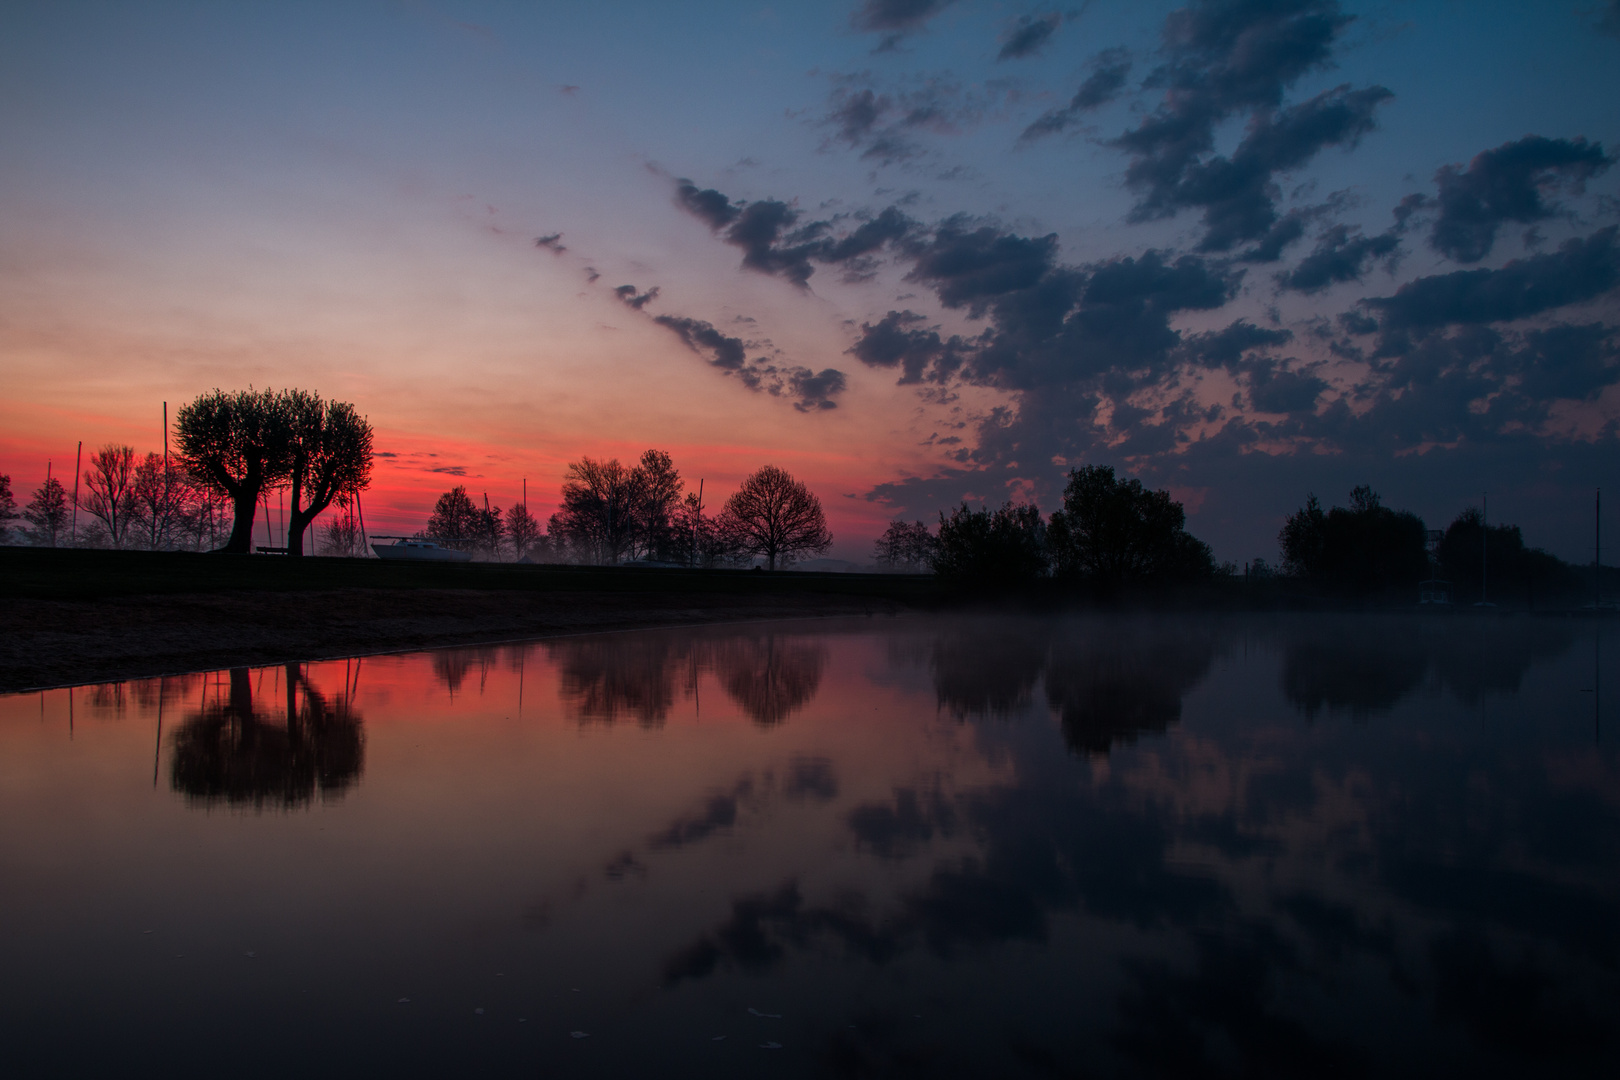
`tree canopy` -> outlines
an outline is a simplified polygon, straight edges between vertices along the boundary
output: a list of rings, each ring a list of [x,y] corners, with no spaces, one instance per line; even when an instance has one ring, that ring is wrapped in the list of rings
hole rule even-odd
[[[1384,507],[1378,494],[1364,484],[1350,492],[1350,507],[1335,507],[1325,513],[1315,495],[1309,496],[1305,505],[1287,518],[1278,536],[1285,568],[1293,575],[1307,577],[1332,590],[1361,595],[1394,589],[1414,587],[1430,574],[1424,523],[1417,515]]]
[[[994,512],[987,508],[972,510],[964,503],[947,516],[941,512],[938,534],[933,547],[932,564],[935,574],[944,579],[980,587],[1024,583],[1044,576],[1047,572],[1046,527],[1038,508],[1033,505],[1018,505],[1008,502]]]
[[[1052,516],[1048,540],[1056,575],[1112,587],[1132,582],[1190,580],[1212,575],[1217,571],[1209,547],[1186,532],[1184,508],[1165,491],[1146,489],[1139,480],[1120,480],[1111,467],[1093,465],[1071,471],[1061,507]]]
[[[349,496],[369,486],[372,467],[373,430],[350,403],[323,400],[318,393],[294,389],[283,392],[281,398],[289,429],[290,458],[287,470],[290,493],[290,509],[287,526],[286,550],[289,555],[303,555],[303,533],[339,496]]]
[[[269,390],[256,391],[251,389],[229,393],[216,389],[197,398],[177,411],[175,426],[178,460],[200,484],[231,499],[235,513],[231,535],[221,550],[232,553],[251,552],[253,523],[258,503],[265,489],[286,480],[293,465],[293,432],[284,397]]]
[[[802,555],[825,552],[833,541],[819,498],[801,482],[779,467],[766,465],[745,479],[739,489],[727,500],[721,519],[720,529],[740,551],[765,558],[768,569],[775,570],[779,563],[789,564]]]

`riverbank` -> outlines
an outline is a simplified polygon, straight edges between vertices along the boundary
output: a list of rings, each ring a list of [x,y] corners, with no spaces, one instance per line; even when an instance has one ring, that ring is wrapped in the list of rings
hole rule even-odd
[[[894,613],[928,603],[934,586],[920,577],[482,564],[387,564],[380,561],[0,548],[0,692],[220,668],[592,632],[762,619]]]

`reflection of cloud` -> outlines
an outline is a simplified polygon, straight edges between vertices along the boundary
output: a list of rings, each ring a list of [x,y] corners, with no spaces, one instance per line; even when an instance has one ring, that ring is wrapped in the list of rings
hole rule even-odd
[[[826,648],[820,641],[767,633],[750,637],[736,635],[718,643],[714,658],[715,669],[730,697],[757,723],[764,726],[779,724],[809,703],[818,690],[827,658]]]
[[[739,804],[753,794],[754,784],[752,776],[743,776],[731,791],[712,794],[697,812],[678,818],[648,840],[654,850],[681,846],[701,841],[718,831],[731,828],[737,822]]]
[[[192,804],[291,808],[307,805],[318,795],[325,801],[339,797],[358,780],[363,768],[364,745],[361,718],[344,703],[334,706],[302,677],[299,665],[289,664],[285,668],[287,700],[282,722],[255,710],[249,669],[231,669],[229,698],[212,702],[183,724],[175,736],[170,786]]]

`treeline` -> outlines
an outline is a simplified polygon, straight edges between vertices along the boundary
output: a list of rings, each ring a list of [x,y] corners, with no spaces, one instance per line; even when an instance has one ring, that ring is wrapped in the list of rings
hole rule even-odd
[[[484,494],[480,506],[461,485],[440,496],[421,536],[447,547],[476,553],[487,559],[615,565],[629,562],[702,567],[746,565],[760,558],[770,570],[827,550],[833,540],[818,496],[784,470],[768,464],[747,477],[716,514],[708,513],[700,490],[690,491],[668,452],[649,449],[634,466],[584,457],[570,464],[561,489],[560,507],[543,526],[522,501],[503,511]]]
[[[1001,588],[1049,579],[1086,584],[1105,591],[1136,585],[1192,582],[1212,578],[1232,568],[1217,566],[1208,545],[1186,532],[1184,508],[1166,492],[1146,489],[1138,480],[1123,480],[1108,466],[1086,466],[1070,472],[1060,508],[1045,518],[1036,505],[1007,503],[998,509],[971,509],[964,503],[948,514],[941,513],[936,530],[919,521],[894,521],[876,542],[873,557],[880,567],[898,572],[931,572],[943,579],[969,587]]]
[[[1278,566],[1259,558],[1241,569],[1231,562],[1217,565],[1208,546],[1186,531],[1184,508],[1166,492],[1148,490],[1137,480],[1121,480],[1109,466],[1087,466],[1070,472],[1061,508],[1045,518],[1036,505],[1007,503],[1000,508],[973,510],[964,505],[941,515],[934,529],[921,521],[894,520],[874,545],[873,558],[880,568],[896,572],[928,573],[970,588],[1001,589],[1043,581],[1083,585],[1105,593],[1135,586],[1158,586],[1242,575],[1252,580],[1281,579],[1296,590],[1346,599],[1416,601],[1420,588],[1458,603],[1491,602],[1534,604],[1538,599],[1577,594],[1589,586],[1589,574],[1540,549],[1526,547],[1518,525],[1487,525],[1479,508],[1467,508],[1444,530],[1429,530],[1417,515],[1387,507],[1369,486],[1352,490],[1348,505],[1324,509],[1315,495],[1287,518],[1279,534]]]
[[[1414,592],[1427,581],[1433,592],[1448,594],[1452,602],[1473,603],[1481,601],[1534,604],[1538,598],[1579,593],[1590,579],[1579,569],[1543,550],[1526,546],[1518,525],[1488,525],[1480,508],[1466,508],[1443,530],[1429,530],[1418,515],[1386,507],[1372,488],[1363,485],[1350,491],[1349,505],[1324,510],[1315,494],[1287,518],[1279,534],[1281,572],[1331,594],[1360,598]],[[1249,571],[1264,578],[1274,571],[1260,561]]]
[[[176,413],[174,452],[138,454],[132,446],[111,443],[92,453],[82,474],[72,477],[72,489],[51,474],[21,509],[22,528],[11,524],[20,516],[9,476],[0,476],[0,542],[24,541],[36,545],[248,552],[252,548],[255,514],[262,503],[268,516],[269,494],[275,491],[282,506],[282,544],[266,536],[264,545],[303,555],[306,534],[320,514],[335,504],[345,512],[326,529],[326,548],[359,555],[359,529],[353,519],[360,491],[369,485],[372,462],[372,428],[350,403],[323,400],[318,393],[300,390],[250,390],[231,393],[214,390],[183,407]]]

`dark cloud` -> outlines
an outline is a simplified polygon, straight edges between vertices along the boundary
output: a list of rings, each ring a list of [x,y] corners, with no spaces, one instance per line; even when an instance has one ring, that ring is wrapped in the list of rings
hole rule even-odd
[[[916,31],[951,4],[955,0],[865,0],[852,17],[852,23],[858,30],[885,33]]]
[[[1025,141],[1060,132],[1079,120],[1083,115],[1114,100],[1125,87],[1132,66],[1127,50],[1115,48],[1103,51],[1093,61],[1093,71],[1083,82],[1066,107],[1046,113],[1027,127],[1020,138]]]
[[[535,239],[536,246],[550,250],[555,254],[562,254],[568,249],[560,243],[562,234],[559,232],[542,236]]]
[[[947,307],[965,307],[979,313],[988,302],[1004,294],[1033,286],[1052,268],[1056,252],[1056,233],[1038,238],[1019,237],[986,225],[971,229],[969,220],[958,217],[941,224],[928,243],[916,251],[913,268],[906,280],[930,285]]]
[[[775,364],[762,357],[750,360],[747,356],[747,342],[725,334],[706,321],[679,316],[661,315],[654,318],[656,323],[670,330],[691,350],[725,373],[735,375],[747,388],[774,396],[793,398],[795,409],[802,412],[836,409],[835,397],[846,389],[846,378],[842,372],[829,368],[816,372],[807,367]]]
[[[747,364],[746,345],[741,339],[722,334],[709,322],[679,316],[661,315],[654,318],[655,322],[676,334],[687,348],[704,357],[712,364],[728,372],[736,372]]]
[[[997,56],[998,60],[1025,58],[1036,54],[1049,43],[1061,24],[1062,16],[1056,12],[1038,16],[1026,15],[1017,18],[1003,38],[1003,45]]]
[[[1242,369],[1245,361],[1252,352],[1276,347],[1289,343],[1294,337],[1292,330],[1260,327],[1247,320],[1240,319],[1220,330],[1184,336],[1182,351],[1189,361],[1206,368],[1224,368],[1235,372]]]
[[[925,318],[912,311],[891,311],[876,324],[862,323],[862,335],[847,352],[871,367],[900,368],[899,384],[913,384],[925,381],[943,384],[956,374],[973,347],[959,336],[942,339],[936,327],[924,328]]]
[[[658,296],[660,291],[656,286],[643,293],[638,294],[635,285],[626,284],[617,287],[613,290],[616,296],[628,306],[635,310],[642,310],[647,304]]]
[[[873,85],[870,72],[841,79],[829,95],[829,106],[819,123],[835,130],[837,139],[860,151],[862,159],[885,165],[921,158],[927,151],[918,137],[923,134],[955,135],[977,123],[987,111],[1006,100],[1009,92],[1004,84],[968,85],[947,74],[910,79],[886,90]]]
[[[1283,288],[1310,294],[1321,291],[1336,283],[1361,280],[1371,260],[1393,256],[1401,246],[1397,235],[1388,233],[1367,237],[1348,226],[1340,224],[1331,227],[1320,237],[1315,248],[1289,272],[1278,276],[1278,281]]]
[[[801,212],[779,200],[734,201],[714,189],[700,189],[685,179],[677,181],[676,204],[706,223],[722,240],[744,251],[743,266],[759,272],[784,278],[803,289],[814,272],[813,262],[840,265],[857,278],[869,273],[871,257],[886,245],[897,244],[910,234],[916,223],[892,206],[872,218],[863,219],[844,235],[836,235],[831,221],[815,221],[801,224]]]
[[[1447,165],[1436,174],[1439,213],[1428,239],[1435,250],[1460,263],[1478,262],[1491,252],[1499,226],[1506,222],[1527,224],[1554,216],[1558,208],[1543,197],[1562,182],[1579,191],[1585,180],[1602,172],[1613,162],[1600,145],[1581,138],[1570,140],[1529,136],[1476,155],[1466,170]]]
[[[1453,324],[1479,324],[1511,321],[1596,297],[1620,285],[1620,252],[1616,248],[1617,226],[1610,226],[1586,237],[1568,240],[1556,252],[1515,260],[1496,270],[1482,269],[1422,277],[1402,285],[1392,297],[1365,299],[1362,303],[1380,314],[1385,333]]]
[[[1620,38],[1620,0],[1609,0],[1595,26],[1598,33],[1612,37]]]
[[[1334,40],[1349,20],[1332,0],[1209,0],[1172,13],[1164,27],[1166,62],[1149,76],[1148,85],[1164,87],[1165,98],[1156,111],[1112,142],[1132,157],[1125,179],[1140,195],[1131,218],[1138,221],[1169,217],[1186,208],[1203,209],[1207,227],[1203,250],[1227,251],[1236,243],[1262,238],[1277,220],[1273,175],[1301,167],[1328,145],[1351,146],[1373,126],[1372,113],[1391,93],[1380,86],[1354,90],[1344,85],[1298,105],[1283,107],[1283,92],[1305,73],[1329,64]],[[1230,116],[1250,113],[1249,131],[1230,159],[1212,155],[1216,127]]]
[[[1286,413],[1307,412],[1313,410],[1321,394],[1329,389],[1329,384],[1315,375],[1288,370],[1272,362],[1263,362],[1254,368],[1248,382],[1250,402],[1255,410],[1266,413]]]
[[[1202,208],[1206,230],[1201,250],[1226,252],[1240,242],[1264,238],[1278,220],[1273,176],[1303,166],[1323,148],[1336,145],[1351,146],[1374,127],[1373,114],[1378,105],[1393,95],[1381,86],[1355,91],[1342,85],[1308,101],[1257,119],[1230,159],[1218,156],[1182,169],[1171,184],[1154,181],[1148,193],[1132,213],[1138,221],[1167,216],[1183,208]]]

